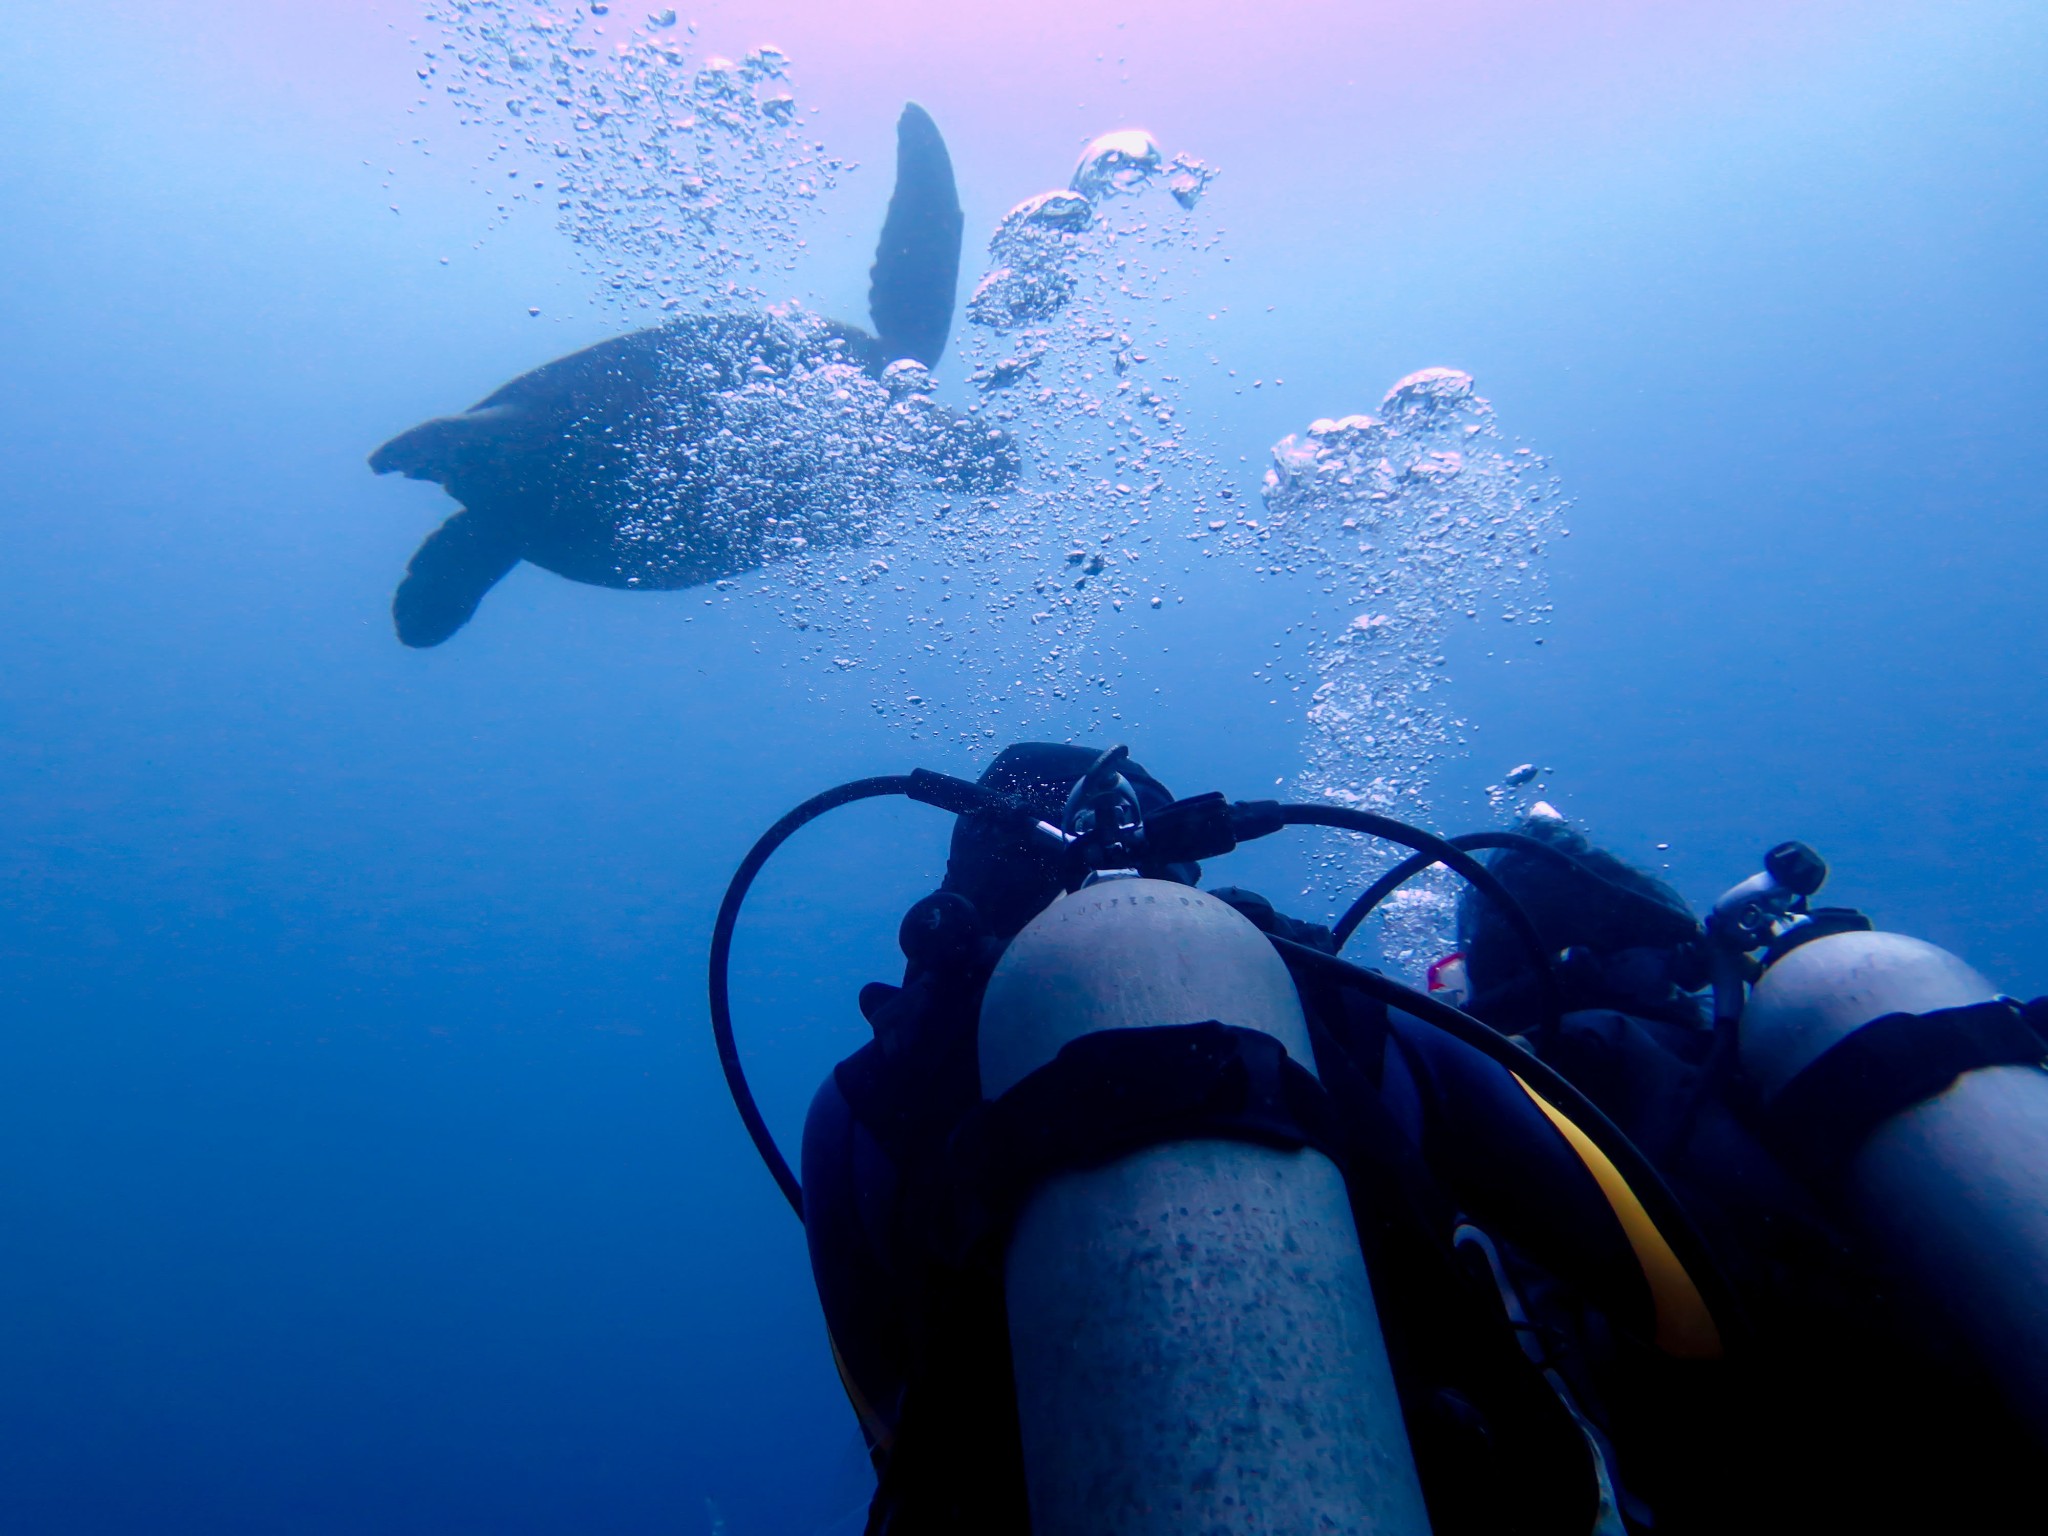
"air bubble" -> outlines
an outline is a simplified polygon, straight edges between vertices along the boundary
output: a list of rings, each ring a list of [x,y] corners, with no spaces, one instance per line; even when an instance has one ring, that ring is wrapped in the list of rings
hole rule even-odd
[[[648,13],[646,30],[616,44],[600,35],[607,5],[591,4],[587,14],[534,12],[495,0],[443,0],[431,14],[443,33],[425,48],[450,95],[470,102],[482,127],[499,135],[498,149],[550,158],[560,227],[588,261],[607,301],[625,310],[744,310],[766,302],[758,279],[793,269],[805,247],[805,229],[844,167],[801,135],[798,99],[785,85],[788,57],[772,45],[757,47],[738,60],[694,56],[690,31],[668,7]]]
[[[1263,485],[1271,555],[1285,570],[1316,572],[1330,595],[1350,601],[1338,626],[1312,637],[1302,668],[1312,680],[1302,792],[1337,804],[1427,820],[1429,781],[1461,733],[1440,689],[1446,631],[1453,618],[1491,611],[1517,623],[1547,619],[1540,558],[1559,502],[1541,456],[1502,441],[1492,411],[1467,374],[1443,367],[1408,374],[1386,393],[1377,413],[1318,419],[1274,445]],[[1364,873],[1354,852],[1336,857],[1325,870],[1332,891],[1354,889]],[[1525,763],[1508,776],[1510,784],[1526,783],[1537,771]],[[1407,939],[1424,948],[1416,923],[1405,920]],[[1503,550],[1496,535],[1512,529],[1513,549]],[[1432,909],[1419,898],[1410,918]]]
[[[1122,129],[1103,134],[1086,146],[1069,183],[1073,191],[1091,200],[1135,191],[1162,169],[1165,157],[1150,134],[1140,129]]]

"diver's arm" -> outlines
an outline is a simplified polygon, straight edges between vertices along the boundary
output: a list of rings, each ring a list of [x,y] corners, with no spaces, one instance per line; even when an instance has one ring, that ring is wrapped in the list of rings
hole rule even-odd
[[[842,1381],[872,1449],[885,1448],[892,1437],[906,1370],[906,1338],[899,1287],[878,1244],[896,1200],[900,1180],[887,1158],[857,1122],[835,1078],[828,1076],[813,1100],[804,1129],[801,1158],[806,1236],[814,1277]]]

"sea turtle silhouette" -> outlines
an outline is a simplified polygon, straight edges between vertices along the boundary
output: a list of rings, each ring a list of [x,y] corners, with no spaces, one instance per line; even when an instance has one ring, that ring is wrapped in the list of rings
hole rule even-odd
[[[415,552],[392,604],[398,638],[409,647],[438,646],[469,622],[487,591],[523,559],[582,583],[637,590],[686,588],[755,568],[784,553],[860,540],[892,475],[907,468],[966,492],[998,491],[1016,478],[1020,460],[1008,435],[933,403],[924,392],[952,325],[963,224],[949,155],[933,119],[913,102],[898,120],[896,181],[871,271],[869,305],[874,331],[791,311],[692,317],[610,339],[522,374],[464,413],[429,420],[376,449],[370,468],[440,484],[462,505]],[[854,385],[871,412],[863,429],[817,417],[855,416]]]

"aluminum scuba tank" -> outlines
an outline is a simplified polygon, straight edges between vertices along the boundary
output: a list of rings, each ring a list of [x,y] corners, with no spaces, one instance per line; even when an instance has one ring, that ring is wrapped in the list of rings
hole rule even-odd
[[[1946,1327],[1946,1338],[1964,1343],[2039,1436],[2048,1441],[2048,1074],[2037,1065],[2005,1064],[1966,1070],[1947,1087],[1883,1119],[1847,1156],[1826,1191]],[[1760,1092],[1766,1115],[1786,1107],[1786,1089],[1830,1048],[1888,1014],[1920,1015],[1994,1001],[1997,990],[1964,961],[1932,944],[1890,933],[1850,931],[1809,939],[1767,965],[1741,1013],[1738,1038],[1741,1062]]]
[[[1005,1291],[1032,1528],[1041,1536],[1167,1536],[1223,1528],[1303,1536],[1331,1530],[1425,1536],[1428,1522],[1343,1178],[1324,1154],[1218,1138],[1155,1144],[1100,1166],[1053,1174],[1026,1198],[1010,1231],[1004,1262]],[[1309,1033],[1288,970],[1255,927],[1229,906],[1189,886],[1131,876],[1100,881],[1056,899],[1009,944],[987,987],[978,1025],[982,1093],[993,1100],[1084,1035],[1213,1020],[1277,1037],[1293,1060],[1313,1071]]]

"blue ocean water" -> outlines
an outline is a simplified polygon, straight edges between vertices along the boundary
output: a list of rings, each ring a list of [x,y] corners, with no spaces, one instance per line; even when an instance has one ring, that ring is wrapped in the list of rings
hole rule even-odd
[[[800,1241],[724,1098],[702,1005],[706,934],[725,878],[758,831],[805,794],[854,775],[976,759],[805,651],[768,602],[728,593],[619,594],[518,570],[446,648],[415,654],[391,637],[389,591],[447,502],[434,487],[371,478],[363,458],[386,437],[625,324],[547,208],[490,186],[494,139],[418,89],[421,54],[441,35],[423,7],[156,4],[8,16],[0,31],[0,401],[5,520],[0,636],[0,1529],[37,1532],[813,1532],[860,1504],[865,1466],[828,1357]],[[967,209],[968,279],[1005,208],[1058,184],[1093,134],[1140,123],[1221,171],[1197,211],[1221,242],[1180,279],[1216,363],[1189,371],[1179,410],[1222,478],[1253,503],[1273,444],[1429,365],[1469,371],[1509,437],[1540,449],[1570,502],[1542,557],[1550,618],[1532,633],[1452,624],[1443,685],[1471,743],[1439,760],[1429,805],[1446,828],[1487,821],[1486,786],[1523,760],[1544,766],[1543,794],[1598,839],[1707,901],[1785,836],[1828,854],[1839,898],[1954,949],[2017,994],[2048,990],[2048,925],[2037,899],[2047,701],[2035,598],[2048,541],[2037,441],[2048,393],[2043,247],[2048,26],[2033,6],[1953,5],[1509,7],[1046,7],[1029,25],[911,3],[852,17],[815,4],[723,5],[693,15],[703,52],[783,45],[820,139],[852,162],[779,290],[857,319],[898,106],[919,99],[947,132]],[[1049,705],[1031,729],[1126,740],[1176,790],[1262,794],[1303,771],[1307,698],[1261,671],[1309,622],[1301,585],[1236,556],[1193,562],[1169,603],[1104,619],[1119,658],[1111,713]],[[791,848],[750,908],[735,975],[751,1072],[786,1143],[819,1076],[862,1037],[853,990],[892,971],[897,915],[938,878],[945,828],[932,812],[863,807]],[[1239,854],[1228,875],[1306,907],[1325,900],[1302,847]],[[909,683],[966,708],[960,672]]]

